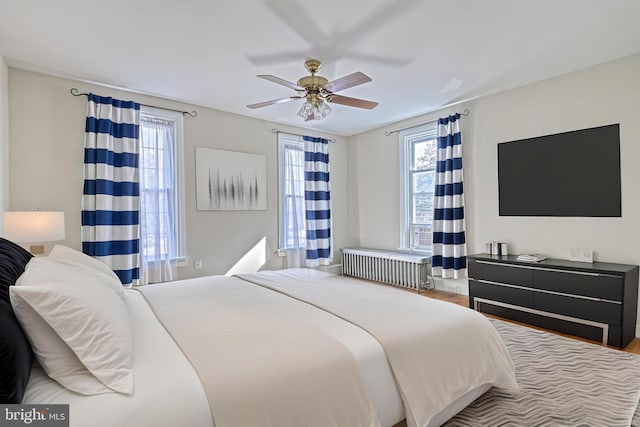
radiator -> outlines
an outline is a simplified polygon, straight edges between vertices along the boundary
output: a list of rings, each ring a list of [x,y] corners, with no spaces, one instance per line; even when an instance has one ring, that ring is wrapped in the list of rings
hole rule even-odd
[[[430,272],[430,257],[428,256],[360,248],[344,248],[342,252],[342,275],[350,276],[394,285],[419,291],[433,286],[434,282]]]

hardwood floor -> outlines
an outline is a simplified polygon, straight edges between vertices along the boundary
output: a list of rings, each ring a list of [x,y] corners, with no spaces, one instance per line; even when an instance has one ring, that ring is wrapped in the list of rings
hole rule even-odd
[[[468,307],[469,300],[467,295],[458,294],[437,290],[429,290],[421,292],[421,295],[428,297],[450,302],[463,306]],[[498,319],[544,331],[571,338],[600,345],[602,345],[602,343],[585,339],[571,335],[565,334],[550,330],[545,329],[511,320],[498,317],[493,315],[485,314],[485,316]],[[636,337],[623,351],[636,354],[640,354],[640,338]],[[620,350],[614,347],[610,347],[618,350]]]

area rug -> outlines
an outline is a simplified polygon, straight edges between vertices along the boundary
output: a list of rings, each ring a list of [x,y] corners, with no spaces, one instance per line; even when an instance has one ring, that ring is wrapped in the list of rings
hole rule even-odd
[[[516,367],[516,376],[521,390],[516,393],[509,393],[494,389],[490,390],[444,425],[448,427],[463,427],[513,426],[522,427],[563,426],[618,427],[634,425],[640,418],[637,414],[634,418],[640,396],[640,356],[619,351],[494,319],[490,319],[503,338],[511,354]]]

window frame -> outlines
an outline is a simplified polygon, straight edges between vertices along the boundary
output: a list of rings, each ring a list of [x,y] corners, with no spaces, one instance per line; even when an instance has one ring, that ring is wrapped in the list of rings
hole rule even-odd
[[[177,242],[177,256],[170,259],[178,261],[178,266],[185,266],[188,259],[186,249],[186,225],[185,202],[184,163],[184,117],[182,113],[148,106],[140,106],[140,113],[141,119],[140,126],[142,126],[142,117],[144,116],[164,121],[173,122],[174,126],[174,181],[174,198],[176,230],[175,230]],[[140,132],[140,148],[142,151],[142,132]],[[142,255],[144,250],[142,246],[142,235],[141,240],[140,254]],[[141,195],[144,190],[141,187],[140,191]],[[142,163],[138,166],[142,169]],[[142,205],[140,207],[142,213]]]
[[[278,225],[278,234],[279,250],[282,251],[304,248],[304,246],[296,247],[292,247],[288,246],[285,224],[285,215],[287,211],[286,188],[285,190],[286,178],[286,144],[294,144],[300,147],[301,150],[304,154],[304,141],[301,136],[280,132],[278,134]],[[304,197],[302,209],[304,213]],[[304,167],[304,157],[303,159],[303,169]],[[303,181],[304,179],[304,170],[303,172]]]
[[[433,171],[436,172],[436,164],[433,168],[417,170],[413,170],[414,159],[413,156],[414,151],[413,147],[418,143],[431,140],[436,140],[436,151],[437,149],[437,123],[434,122],[404,130],[399,133],[400,185],[400,250],[429,254],[432,252],[432,243],[427,247],[416,248],[413,243],[412,230],[415,224],[413,222],[413,196],[412,177],[417,172]],[[434,181],[434,193],[435,191],[435,179]]]

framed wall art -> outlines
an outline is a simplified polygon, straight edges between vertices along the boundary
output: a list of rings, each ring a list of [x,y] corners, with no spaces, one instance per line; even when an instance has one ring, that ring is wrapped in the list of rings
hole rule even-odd
[[[196,147],[196,207],[198,211],[219,210],[223,211],[244,210],[267,210],[266,172],[266,157],[262,155],[199,147]]]

